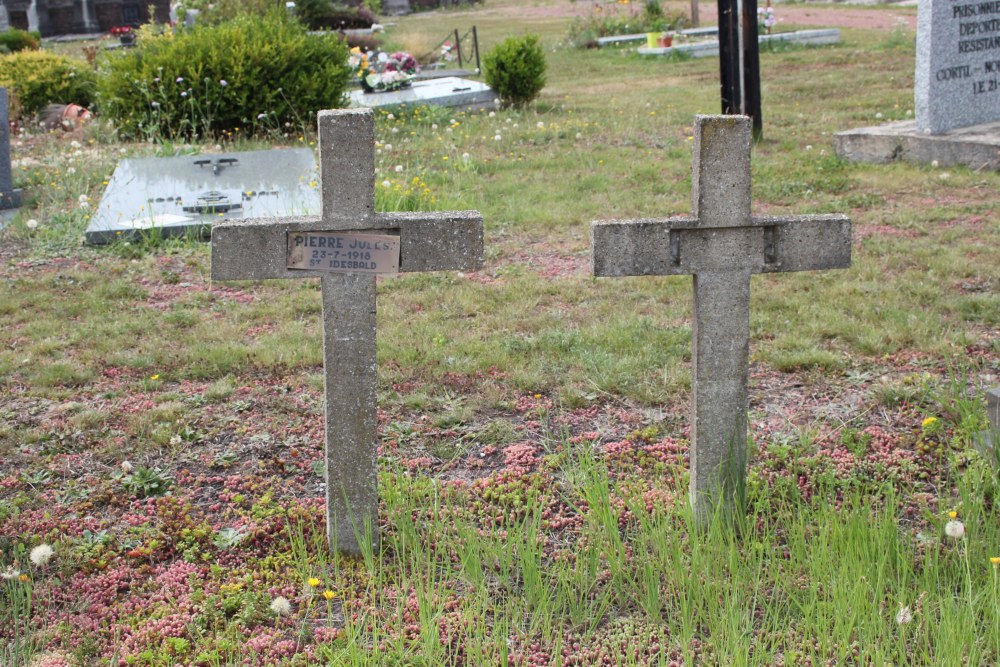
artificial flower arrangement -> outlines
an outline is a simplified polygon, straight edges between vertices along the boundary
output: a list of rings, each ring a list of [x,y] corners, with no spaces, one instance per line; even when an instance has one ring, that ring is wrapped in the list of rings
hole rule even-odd
[[[770,34],[777,21],[773,7],[772,8],[769,2],[766,8],[758,8],[757,12],[758,28],[758,34]]]
[[[410,85],[419,69],[416,59],[411,54],[404,52],[397,52],[390,54],[383,52],[372,52],[362,53],[359,47],[353,47],[349,59],[349,65],[354,68],[363,88],[367,92],[380,92],[396,90]]]

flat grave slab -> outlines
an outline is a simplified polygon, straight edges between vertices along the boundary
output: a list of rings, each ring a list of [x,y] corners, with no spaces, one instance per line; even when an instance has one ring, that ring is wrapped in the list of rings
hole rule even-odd
[[[350,92],[351,108],[375,108],[405,105],[409,106],[432,105],[472,110],[494,107],[498,97],[492,89],[482,82],[456,77],[445,77],[435,79],[414,81],[409,87],[393,91],[367,93],[359,89]]]
[[[838,44],[840,40],[840,30],[836,28],[825,29],[805,30],[791,32],[759,35],[759,44],[786,42],[801,45],[818,46]],[[680,43],[670,47],[658,47],[654,48],[640,47],[637,52],[642,55],[650,55],[665,56],[674,53],[685,53],[693,57],[704,57],[717,56],[719,52],[719,42],[715,40],[696,42]]]
[[[955,129],[941,134],[932,134],[919,130],[915,120],[888,123],[883,125],[859,128],[836,133],[833,138],[834,148],[840,157],[856,162],[888,163],[897,160],[921,164],[937,163],[939,167],[965,166],[975,170],[1000,170],[1000,122]]]
[[[86,230],[86,241],[90,244],[104,244],[120,238],[133,238],[156,228],[165,236],[193,234],[207,238],[212,224],[220,220],[246,219],[298,215],[317,215],[321,209],[318,170],[313,150],[302,148],[157,158],[126,159],[119,163]]]

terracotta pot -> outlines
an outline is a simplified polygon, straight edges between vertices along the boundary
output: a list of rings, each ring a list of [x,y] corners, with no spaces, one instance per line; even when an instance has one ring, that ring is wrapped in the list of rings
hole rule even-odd
[[[662,37],[657,41],[659,47],[668,48],[672,46],[672,35],[666,35]]]

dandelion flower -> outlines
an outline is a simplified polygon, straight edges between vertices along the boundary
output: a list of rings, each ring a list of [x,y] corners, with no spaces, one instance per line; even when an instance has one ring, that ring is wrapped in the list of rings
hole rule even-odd
[[[45,566],[54,554],[53,548],[47,544],[41,544],[32,549],[29,556],[32,563],[39,567]]]
[[[543,129],[544,127],[544,122],[540,121],[539,120],[536,124],[536,127],[540,129]]]
[[[30,219],[25,222],[25,226],[29,229],[33,229],[32,230],[37,228],[39,223],[36,219]]]
[[[184,81],[183,77],[180,77],[180,76],[176,78],[175,82],[177,83],[181,83]]]
[[[383,147],[386,152],[391,152],[394,146],[390,143],[386,143]]]
[[[494,118],[496,115],[497,114],[493,111],[490,111],[488,115],[489,118]]]
[[[1000,567],[1000,557],[992,557],[991,556],[990,561],[994,568],[995,569],[999,567]]]
[[[0,573],[0,578],[7,580],[12,580],[17,578],[21,575],[20,571],[16,569],[12,566],[8,566],[7,568]]]
[[[912,621],[912,613],[909,607],[901,605],[895,617],[897,624],[901,626],[908,624]]]
[[[390,120],[394,120],[395,118],[394,114],[392,113],[388,113],[387,115],[387,119]]]
[[[257,119],[260,120],[261,120],[267,117],[265,113],[260,113],[257,115]]]
[[[462,158],[464,161],[468,161],[470,158],[470,154],[466,152],[462,154]]]
[[[404,169],[402,165],[396,165],[393,170],[397,173],[401,173],[405,170]]]
[[[288,599],[282,596],[278,596],[271,601],[270,610],[279,616],[288,616],[291,612],[291,604]]]
[[[502,136],[500,134],[496,134],[494,137],[495,142],[496,141],[500,141],[502,140]]]
[[[322,593],[323,597],[327,600],[331,600],[335,597],[335,593],[331,590],[327,589]]]
[[[391,182],[388,180],[383,180],[382,182],[382,186],[385,188],[387,188],[391,187]]]
[[[321,582],[319,578],[313,577],[312,577],[307,580],[308,585],[313,588],[315,588],[319,586]]]
[[[964,524],[960,521],[953,519],[946,524],[945,529],[946,535],[954,539],[961,539],[965,534],[965,529]]]
[[[224,87],[228,85],[227,81],[223,79],[219,81],[220,85],[220,86]]]
[[[957,519],[958,514],[957,511],[949,511],[948,514],[949,518],[955,520],[953,519]]]

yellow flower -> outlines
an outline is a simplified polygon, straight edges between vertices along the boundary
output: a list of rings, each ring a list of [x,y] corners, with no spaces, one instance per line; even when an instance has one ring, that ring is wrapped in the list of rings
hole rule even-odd
[[[992,557],[991,556],[990,561],[994,568],[995,569],[1000,566],[1000,557]]]
[[[948,514],[949,518],[954,520],[955,519],[956,519],[958,515],[957,511],[950,511]]]
[[[327,601],[331,600],[335,597],[335,593],[331,590],[328,589],[323,592],[323,596]],[[1000,559],[997,560],[1000,561]]]
[[[155,381],[159,379],[160,377],[160,375],[159,374],[155,374],[149,377],[150,380]]]
[[[314,588],[319,586],[321,582],[319,578],[312,577],[307,580],[307,582],[309,586]]]
[[[30,579],[29,575],[23,573],[19,576],[19,580],[23,583],[27,583]]]
[[[939,420],[935,417],[926,417],[922,422],[922,427],[926,429],[927,428],[933,426]]]

